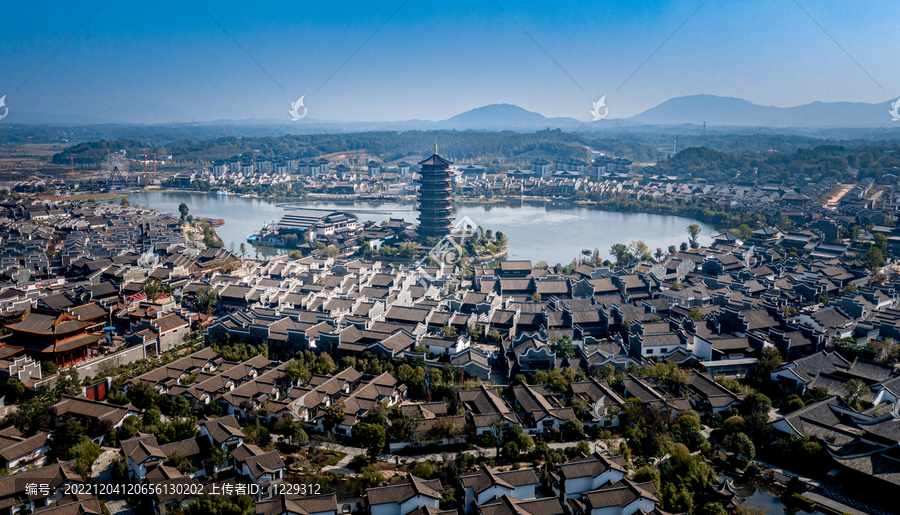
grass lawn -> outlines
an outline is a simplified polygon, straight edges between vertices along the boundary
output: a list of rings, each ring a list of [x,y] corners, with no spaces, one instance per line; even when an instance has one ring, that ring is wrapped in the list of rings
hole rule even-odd
[[[325,463],[325,465],[335,465],[342,459],[347,456],[347,453],[336,451],[326,450],[322,449],[321,453],[329,456],[328,460]]]

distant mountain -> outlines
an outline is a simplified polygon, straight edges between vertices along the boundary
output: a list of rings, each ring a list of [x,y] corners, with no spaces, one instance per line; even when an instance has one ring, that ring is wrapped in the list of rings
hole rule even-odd
[[[708,126],[812,127],[820,128],[835,127],[880,127],[891,119],[888,111],[891,107],[891,101],[876,104],[845,102],[816,102],[794,107],[779,107],[758,105],[738,98],[709,95],[693,95],[673,98],[626,120],[638,123],[653,125],[701,124],[706,122]]]
[[[277,127],[277,134],[428,130],[534,131],[549,128],[571,131],[620,133],[626,127],[637,132],[668,132],[691,133],[700,131],[703,123],[730,132],[742,132],[761,127],[792,129],[804,133],[826,130],[876,128],[888,123],[883,130],[900,129],[900,124],[890,125],[890,101],[876,104],[841,102],[828,103],[818,102],[787,108],[758,105],[742,99],[709,95],[694,95],[673,98],[630,118],[608,119],[586,123],[570,117],[548,117],[511,104],[493,104],[469,110],[444,120],[436,121],[416,119],[390,122],[374,121],[369,122],[305,118],[292,123],[288,117],[278,118],[219,119],[193,122],[166,122],[166,120],[185,120],[188,114],[173,106],[155,104],[119,106],[91,115],[32,113],[13,111],[0,124],[92,125],[107,124],[129,126],[146,125],[184,128],[222,126],[222,134],[235,135],[268,127]],[[121,122],[123,118],[147,120],[140,123]]]
[[[573,126],[577,126],[584,123],[576,119],[564,117],[549,118],[542,115],[511,104],[492,104],[464,112],[443,121],[434,122],[432,129],[453,129],[464,130],[468,129],[485,130],[532,130]]]

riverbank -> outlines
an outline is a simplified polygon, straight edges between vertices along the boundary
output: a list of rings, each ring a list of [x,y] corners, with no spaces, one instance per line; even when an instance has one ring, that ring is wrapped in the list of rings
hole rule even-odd
[[[129,197],[127,193],[98,193],[94,194],[85,194],[62,196],[44,195],[35,197],[38,199],[44,201],[88,201],[92,200],[96,201],[107,200],[115,200]]]

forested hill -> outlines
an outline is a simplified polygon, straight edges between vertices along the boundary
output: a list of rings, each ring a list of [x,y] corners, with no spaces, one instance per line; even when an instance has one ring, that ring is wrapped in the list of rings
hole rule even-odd
[[[269,158],[310,158],[342,151],[364,150],[371,155],[377,155],[386,161],[431,154],[436,141],[441,154],[456,158],[477,159],[490,161],[497,158],[530,160],[532,156],[586,158],[585,146],[637,161],[654,161],[659,154],[653,146],[624,139],[612,138],[596,139],[557,130],[546,130],[531,133],[456,131],[368,132],[347,134],[297,135],[247,138],[225,137],[209,140],[182,140],[155,146],[146,153],[171,154],[175,162],[203,163],[219,159],[227,159],[236,154],[259,156]],[[55,163],[68,165],[71,156],[77,164],[101,163],[107,151],[126,150],[129,157],[140,156],[142,144],[136,139],[82,143],[68,148],[52,157]]]
[[[900,172],[900,146],[873,145],[854,147],[835,145],[823,145],[818,147],[800,149],[792,153],[765,152],[756,154],[733,155],[705,148],[691,147],[659,161],[656,168],[659,172],[676,174],[689,172],[693,177],[716,178],[733,178],[739,175],[748,180],[785,180],[794,179],[803,180],[808,176],[812,182],[828,177],[834,177],[839,181],[854,182],[864,178],[871,178],[881,184],[896,183]]]

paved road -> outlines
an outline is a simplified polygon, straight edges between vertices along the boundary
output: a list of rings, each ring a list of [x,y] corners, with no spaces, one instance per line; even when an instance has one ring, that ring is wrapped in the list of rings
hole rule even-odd
[[[119,453],[118,449],[108,448],[102,448],[102,452],[92,467],[91,478],[102,481],[109,481],[111,476],[111,466],[112,462]]]

